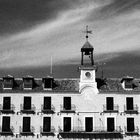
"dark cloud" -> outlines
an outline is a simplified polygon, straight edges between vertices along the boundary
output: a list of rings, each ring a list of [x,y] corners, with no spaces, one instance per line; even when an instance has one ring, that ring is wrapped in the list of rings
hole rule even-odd
[[[95,19],[104,19],[109,18],[113,16],[115,16],[126,13],[131,12],[134,10],[140,10],[140,0],[111,0],[113,1],[108,4],[104,6],[102,6],[93,11],[92,15],[89,16],[89,19],[93,20],[93,16],[94,18]]]
[[[29,28],[44,21],[50,20],[57,17],[58,14],[63,11],[72,8],[77,3],[80,1],[78,0],[75,3],[74,0],[0,0],[0,34],[3,35],[19,31],[25,29]]]

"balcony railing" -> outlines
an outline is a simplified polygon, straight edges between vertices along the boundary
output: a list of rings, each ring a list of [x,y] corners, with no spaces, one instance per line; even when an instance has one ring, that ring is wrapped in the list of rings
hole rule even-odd
[[[129,109],[129,107],[128,109],[126,105],[124,105],[124,112],[128,114],[138,114],[138,107],[136,103],[134,106],[133,104],[133,107]]]
[[[12,104],[11,103],[9,110],[8,108],[4,108],[3,105],[0,104],[0,112],[7,114],[13,113],[12,114],[15,112],[15,106]]]
[[[124,128],[125,132],[125,134],[132,135],[138,135],[139,134],[139,130],[138,126],[135,126],[134,129],[130,128],[132,129],[127,129],[127,127]]]
[[[5,135],[5,136],[9,135],[13,135],[14,131],[14,127],[12,126],[10,126],[10,128],[6,130],[3,130],[1,126],[0,127],[0,135]]]
[[[24,130],[22,126],[20,126],[19,129],[20,134],[23,135],[34,135],[35,129],[32,125],[30,128],[30,130]]]
[[[106,104],[104,105],[103,106],[103,112],[107,113],[110,112],[119,112],[119,106],[115,104],[115,105],[112,106],[112,108],[108,108]]]
[[[20,107],[20,109],[22,113],[31,114],[35,114],[36,109],[34,105],[35,104],[32,104],[30,109],[28,109],[24,108],[24,104],[21,104]]]
[[[60,112],[63,113],[74,113],[76,111],[76,107],[73,103],[70,108],[65,108],[64,105],[61,104],[60,107]]]
[[[50,130],[48,130],[44,128],[43,127],[42,125],[40,128],[40,131],[41,135],[54,135],[55,131],[55,130],[54,126],[51,126]]]
[[[111,133],[115,133],[115,134],[119,133],[119,134],[123,132],[120,126],[117,126],[113,129],[115,130],[108,130],[107,127],[93,127],[93,129],[87,129],[83,127],[73,127],[70,131],[66,131],[61,128],[64,128],[59,126],[58,129],[60,134],[61,133],[83,133],[81,134],[86,133],[98,134]]]
[[[54,113],[55,109],[55,108],[52,104],[50,108],[45,108],[44,105],[41,105],[41,112],[44,113],[49,114],[50,113]]]

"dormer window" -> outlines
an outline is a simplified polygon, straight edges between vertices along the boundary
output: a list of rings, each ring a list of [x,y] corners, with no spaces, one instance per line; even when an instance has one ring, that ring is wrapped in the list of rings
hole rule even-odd
[[[53,86],[53,79],[54,81],[53,77],[45,77],[47,78],[43,78],[43,86],[44,90],[52,90]]]
[[[14,85],[14,78],[15,77],[11,76],[8,75],[7,77],[3,77],[3,89],[12,89]]]
[[[24,77],[23,80],[23,88],[26,90],[31,90],[33,88],[33,84],[34,78],[30,76],[26,76],[28,77]]]
[[[122,83],[122,87],[126,90],[132,90],[133,88],[133,79],[135,78],[131,77],[128,77],[128,76],[124,78],[123,78],[121,82]]]

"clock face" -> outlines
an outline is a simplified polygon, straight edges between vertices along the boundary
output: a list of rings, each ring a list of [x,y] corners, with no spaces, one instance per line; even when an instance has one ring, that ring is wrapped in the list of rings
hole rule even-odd
[[[87,79],[91,78],[91,73],[90,72],[86,72],[85,74],[86,78],[89,78]]]

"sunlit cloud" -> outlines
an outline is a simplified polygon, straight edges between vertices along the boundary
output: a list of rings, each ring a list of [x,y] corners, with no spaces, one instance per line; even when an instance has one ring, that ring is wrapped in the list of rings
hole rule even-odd
[[[136,9],[125,12],[128,6],[130,6],[135,3],[131,2],[125,2],[121,8],[113,5],[121,5],[114,0],[105,0],[104,2],[100,0],[87,0],[86,2],[83,0],[79,0],[77,5],[58,13],[56,17],[49,20],[44,20],[40,23],[27,30],[22,30],[19,32],[10,33],[9,36],[0,36],[0,66],[3,68],[22,67],[45,66],[50,65],[51,55],[53,58],[53,64],[60,64],[77,63],[80,58],[80,49],[85,42],[85,36],[82,32],[85,28],[86,25],[89,25],[89,28],[93,30],[93,34],[89,38],[90,43],[94,46],[96,55],[99,55],[107,53],[111,53],[128,51],[139,49],[139,45],[140,43],[139,39],[140,33],[140,16],[140,10]],[[117,55],[105,55],[106,58],[100,58],[100,60],[107,60],[111,59]]]

